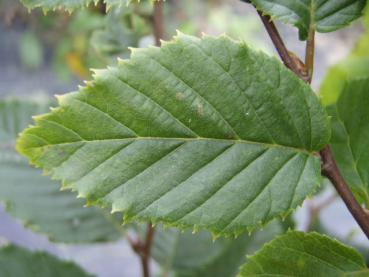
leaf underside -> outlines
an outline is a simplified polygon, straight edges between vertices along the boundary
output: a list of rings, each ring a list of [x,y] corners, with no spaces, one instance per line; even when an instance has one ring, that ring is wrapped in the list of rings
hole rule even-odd
[[[332,117],[332,132],[331,145],[334,156],[341,171],[345,179],[352,189],[360,202],[365,203],[368,208],[369,202],[369,155],[368,151],[369,143],[369,78],[353,79],[347,81],[338,98],[337,102],[327,107],[327,111]]]
[[[240,272],[239,277],[254,276],[286,276],[313,277],[360,276],[369,276],[369,272],[365,264],[363,257],[354,249],[346,246],[326,236],[315,233],[304,233],[295,231],[291,231],[276,238],[266,245],[254,255],[248,258],[248,262],[242,267]]]
[[[25,159],[20,156],[14,149],[16,135],[29,124],[31,115],[46,111],[49,105],[48,101],[28,100],[1,100],[0,105],[0,201],[5,203],[5,210],[25,225],[38,232],[47,235],[50,240],[67,243],[88,243],[114,240],[121,237],[119,222],[115,222],[118,227],[113,224],[114,220],[110,214],[98,208],[83,208],[83,200],[75,198],[74,194],[70,192],[60,192],[59,183],[41,175],[41,170],[30,167]]]
[[[310,29],[313,29],[321,33],[330,32],[345,27],[353,21],[361,16],[367,0],[298,0],[250,0],[257,8],[259,10],[283,22],[296,26],[299,30],[299,35],[301,40],[306,40]]]
[[[80,277],[92,276],[83,271],[83,270],[76,265],[70,262],[61,261],[54,257],[44,252],[29,252],[29,251],[13,245],[8,245],[0,248],[0,276],[9,277],[44,277],[57,276]]]
[[[250,49],[245,44],[232,41],[226,37],[215,38],[206,36],[202,40],[181,34],[171,42],[165,42],[161,48],[134,49],[130,61],[120,61],[118,66],[95,72],[94,80],[78,92],[58,97],[60,106],[50,113],[35,118],[36,125],[23,132],[18,142],[18,150],[30,159],[31,163],[43,168],[55,178],[63,180],[63,187],[78,191],[80,197],[86,197],[88,203],[112,207],[113,211],[122,211],[126,220],[150,220],[154,223],[158,221],[181,227],[206,228],[217,234],[229,235],[251,230],[277,216],[284,216],[303,201],[320,182],[320,161],[313,153],[322,148],[329,139],[328,119],[317,98],[308,86],[301,81],[275,59]]]

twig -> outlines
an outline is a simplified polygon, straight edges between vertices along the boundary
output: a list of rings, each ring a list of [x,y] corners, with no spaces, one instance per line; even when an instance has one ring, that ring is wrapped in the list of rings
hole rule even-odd
[[[342,176],[334,159],[329,145],[322,150],[320,152],[322,160],[322,174],[330,179],[336,190],[343,200],[346,206],[369,240],[369,216],[356,200],[354,196],[346,182]]]
[[[305,80],[306,78],[305,70],[303,65],[296,56],[289,52],[284,43],[275,25],[271,19],[269,15],[264,15],[259,11],[257,11],[265,28],[267,31],[281,59],[287,68],[291,69],[295,74],[299,76]]]
[[[155,40],[155,44],[158,46],[160,46],[161,42],[160,40],[164,38],[164,29],[163,10],[163,0],[156,0],[154,3],[154,9],[153,28]]]
[[[315,41],[315,30],[311,27],[309,31],[308,37],[306,45],[305,60],[305,66],[307,73],[307,83],[311,83],[313,74],[314,64]]]
[[[307,223],[305,228],[303,229],[307,232],[311,230],[315,222],[321,211],[334,202],[337,198],[337,194],[335,193],[331,195],[326,199],[320,203],[316,204],[311,203],[311,204],[308,208],[309,215]]]
[[[138,237],[136,240],[132,239],[127,233],[126,237],[132,249],[140,258],[141,263],[142,267],[143,277],[150,277],[150,270],[149,265],[151,253],[152,244],[154,236],[154,232],[155,230],[151,223],[148,223],[147,228],[146,234],[144,243],[143,241],[141,241]]]
[[[143,271],[143,276],[145,277],[149,277],[150,275],[150,271],[149,264],[151,253],[151,248],[153,240],[155,230],[151,223],[148,223],[147,227],[147,231],[146,236],[145,243],[142,250],[143,250],[141,258],[142,267]]]
[[[323,175],[330,179],[336,190],[344,202],[348,209],[369,240],[369,216],[356,200],[349,187],[340,172],[334,159],[329,144],[324,149],[319,152],[322,160],[322,166],[321,171]],[[297,70],[296,63],[291,63],[293,56],[286,48],[275,26],[268,16],[263,15],[259,12],[258,12],[263,22],[265,27],[285,65],[289,68],[300,78],[306,82],[310,83],[313,71],[314,55],[314,30],[310,29],[306,49],[306,64],[304,67],[308,71],[306,76],[306,72]]]

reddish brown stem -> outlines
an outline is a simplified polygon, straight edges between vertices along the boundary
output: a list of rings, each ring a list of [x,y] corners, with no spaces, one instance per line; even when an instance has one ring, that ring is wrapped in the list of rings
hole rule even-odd
[[[148,223],[147,227],[147,231],[146,236],[145,243],[143,246],[141,260],[143,272],[143,276],[145,277],[149,277],[150,275],[150,270],[149,265],[151,254],[151,250],[154,234],[154,230],[155,230],[151,223]]]
[[[307,78],[306,82],[311,83],[312,79],[314,66],[315,38],[315,30],[312,28],[310,28],[308,37],[306,45],[305,60],[305,67],[307,71]]]
[[[128,241],[129,242],[132,249],[140,258],[142,269],[143,277],[150,277],[150,268],[149,266],[151,254],[151,250],[154,236],[154,232],[155,230],[151,223],[148,223],[144,242],[139,239],[134,240],[128,235],[126,236]]]
[[[156,0],[154,3],[154,9],[153,28],[155,40],[155,44],[158,46],[160,46],[161,42],[160,40],[164,38],[164,25],[163,6],[163,1],[161,0]]]
[[[293,71],[296,75],[300,75],[300,70],[299,66],[291,56],[282,39],[275,25],[271,19],[269,15],[264,15],[259,11],[257,11],[265,28],[269,35],[269,36],[273,43],[281,59],[285,65],[287,67]]]
[[[350,189],[348,185],[341,174],[337,165],[333,157],[330,147],[326,146],[320,153],[322,160],[322,174],[328,178],[331,181],[339,195],[340,195],[346,206],[369,240],[369,216],[357,201]]]

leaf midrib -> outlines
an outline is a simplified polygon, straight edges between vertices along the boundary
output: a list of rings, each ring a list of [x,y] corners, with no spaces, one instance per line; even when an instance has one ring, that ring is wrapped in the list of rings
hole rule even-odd
[[[71,142],[67,142],[51,144],[47,144],[42,146],[28,147],[25,149],[38,149],[48,147],[63,145],[70,145],[78,143],[92,143],[96,142],[119,141],[127,141],[132,140],[136,141],[149,140],[153,140],[184,141],[194,141],[192,142],[201,141],[209,141],[226,142],[235,144],[239,143],[244,144],[253,144],[260,145],[264,146],[268,148],[282,148],[300,152],[310,155],[314,154],[317,151],[310,151],[306,149],[296,147],[277,144],[273,144],[262,142],[257,142],[248,140],[240,139],[230,139],[210,138],[198,137],[194,138],[168,137],[132,137],[128,138],[103,139],[87,140],[80,140]],[[32,135],[42,139],[44,138],[38,136],[34,134],[26,134],[28,135]]]

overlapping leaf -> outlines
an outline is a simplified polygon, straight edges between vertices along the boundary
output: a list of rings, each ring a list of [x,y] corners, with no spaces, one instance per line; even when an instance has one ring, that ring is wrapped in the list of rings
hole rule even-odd
[[[259,231],[251,235],[245,234],[236,239],[227,239],[221,238],[214,241],[209,233],[201,231],[195,235],[188,231],[182,233],[180,230],[171,228],[167,229],[158,228],[156,229],[152,252],[153,258],[159,263],[162,268],[162,275],[165,276],[190,277],[232,277],[236,275],[239,267],[244,261],[244,255],[252,253],[259,248],[266,242],[270,240],[276,235],[282,233],[283,229],[280,223],[276,221],[269,224],[263,231]]]
[[[332,117],[332,134],[331,143],[333,154],[342,173],[347,182],[355,193],[359,200],[369,206],[369,151],[368,153],[369,144],[369,77],[362,79],[356,79],[347,80],[339,94],[337,101],[327,107],[327,111]]]
[[[85,272],[78,266],[70,262],[61,261],[54,257],[44,252],[29,252],[29,251],[13,245],[9,245],[0,248],[0,276],[7,277],[44,277],[57,276],[80,277],[92,276]]]
[[[366,4],[366,0],[298,0],[250,0],[258,9],[267,14],[286,23],[296,26],[299,30],[300,39],[305,40],[307,37],[309,30],[313,29],[319,32],[329,32],[334,31],[348,25],[350,23],[362,15],[362,11]]]
[[[301,232],[292,231],[278,237],[266,245],[254,255],[249,257],[248,261],[241,269],[239,277],[254,276],[291,276],[308,277],[312,276],[316,277],[343,276],[369,276],[369,271],[366,267],[363,257],[354,249],[346,246],[326,236],[315,233],[306,234]]]
[[[13,216],[32,229],[47,235],[51,240],[70,243],[87,243],[117,239],[121,236],[119,222],[114,220],[108,212],[95,208],[83,208],[84,200],[76,199],[74,194],[70,192],[60,192],[58,183],[46,177],[41,175],[41,171],[30,167],[24,159],[16,153],[14,147],[16,135],[31,121],[31,115],[46,111],[49,103],[42,100],[1,100],[0,105],[0,201],[5,203],[6,210]]]
[[[144,220],[159,221],[181,227],[207,228],[217,234],[230,235],[250,230],[278,216],[285,215],[303,201],[320,182],[320,160],[313,154],[329,141],[329,129],[327,117],[317,98],[308,86],[301,81],[275,59],[250,49],[243,43],[235,42],[225,37],[218,38],[208,37],[200,39],[180,34],[174,41],[164,43],[161,49],[153,47],[134,51],[129,61],[121,61],[117,67],[95,72],[95,79],[79,92],[69,94],[59,97],[59,106],[50,113],[36,118],[36,125],[23,132],[18,142],[18,150],[55,178],[63,180],[63,187],[75,190],[91,204],[113,207],[113,211],[122,211],[126,220]]]

